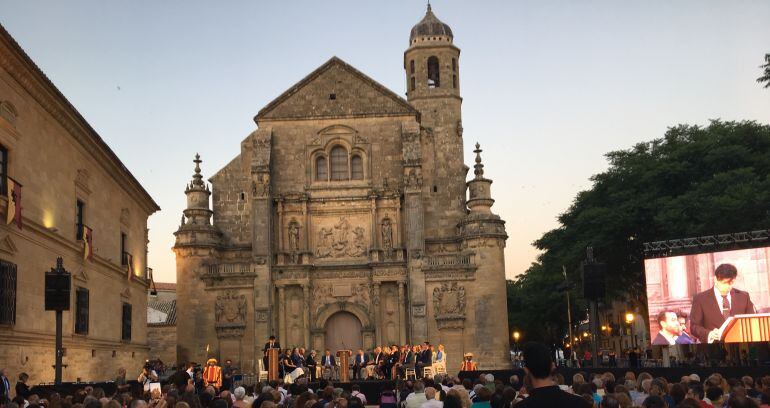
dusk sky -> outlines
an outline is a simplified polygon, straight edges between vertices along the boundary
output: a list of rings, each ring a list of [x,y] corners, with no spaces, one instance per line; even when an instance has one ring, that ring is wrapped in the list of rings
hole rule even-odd
[[[556,217],[568,208],[577,193],[590,187],[590,176],[608,168],[604,153],[661,137],[668,127],[681,123],[705,125],[710,119],[770,121],[770,91],[756,82],[765,53],[770,53],[770,1],[479,1],[435,0],[431,3],[437,17],[452,27],[455,43],[462,51],[460,65],[466,164],[473,165],[473,143],[481,142],[486,177],[493,179],[494,211],[507,222],[507,277],[522,273],[538,256],[531,243],[557,224]],[[125,163],[163,210],[150,218],[149,264],[157,281],[175,281],[174,236],[185,204],[184,185],[191,180],[194,153],[200,152],[206,179],[239,154],[240,142],[256,128],[252,118],[258,110],[335,54],[396,93],[404,95],[403,51],[407,48],[410,29],[425,14],[425,1],[409,0],[369,1],[337,0],[313,1],[62,1],[0,0],[0,22]]]

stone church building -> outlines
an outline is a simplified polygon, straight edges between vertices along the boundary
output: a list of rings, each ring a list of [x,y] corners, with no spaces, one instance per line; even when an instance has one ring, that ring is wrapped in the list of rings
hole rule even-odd
[[[335,56],[260,110],[254,118],[258,128],[240,143],[240,154],[209,179],[211,188],[204,182],[198,155],[192,181],[186,186],[187,206],[176,234],[177,284],[177,355],[180,360],[204,361],[209,356],[231,359],[245,371],[254,370],[267,337],[275,334],[283,347],[302,346],[318,350],[371,349],[377,345],[430,342],[446,344],[449,372],[457,372],[463,353],[472,351],[481,369],[509,368],[504,249],[507,237],[503,221],[492,212],[491,180],[485,178],[478,145],[474,173],[466,183],[469,168],[463,163],[464,142],[461,115],[460,53],[449,26],[438,20],[429,7],[423,19],[412,29],[404,56],[406,100]]]

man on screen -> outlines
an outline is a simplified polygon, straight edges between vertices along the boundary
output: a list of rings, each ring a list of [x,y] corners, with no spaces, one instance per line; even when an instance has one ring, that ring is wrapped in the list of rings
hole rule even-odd
[[[737,268],[731,264],[720,264],[715,271],[715,287],[694,295],[690,317],[691,331],[702,343],[712,343],[720,339],[719,328],[729,316],[755,313],[754,306],[747,292],[733,288],[737,274]]]
[[[687,344],[693,343],[687,338],[682,336],[682,329],[676,312],[671,310],[663,310],[658,314],[657,319],[660,326],[660,331],[653,341],[652,345],[664,345]]]

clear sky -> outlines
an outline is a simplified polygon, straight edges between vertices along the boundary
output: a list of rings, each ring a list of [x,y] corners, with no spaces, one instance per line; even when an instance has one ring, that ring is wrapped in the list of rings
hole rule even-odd
[[[488,1],[433,0],[435,14],[453,28],[455,44],[463,50],[460,58],[466,164],[472,164],[472,145],[479,140],[484,150],[485,175],[493,180],[494,210],[507,221],[507,277],[523,272],[538,254],[531,243],[556,224],[556,216],[567,209],[577,192],[590,186],[589,176],[607,168],[603,153],[662,136],[667,127],[680,123],[707,124],[709,119],[770,121],[770,92],[755,82],[765,53],[770,51],[770,1]],[[400,95],[404,93],[403,55],[411,27],[425,15],[424,0],[229,1],[166,0],[86,1],[0,0],[0,22],[107,142],[164,210],[150,218],[150,260],[158,281],[175,281],[173,238],[185,203],[184,186],[191,179],[193,154],[200,151],[206,178],[239,154],[239,142],[256,128],[252,118],[259,109],[335,54]]]

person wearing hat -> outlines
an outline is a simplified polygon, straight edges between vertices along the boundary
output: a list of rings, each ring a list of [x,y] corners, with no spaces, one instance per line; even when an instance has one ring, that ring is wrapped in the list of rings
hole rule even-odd
[[[464,354],[464,358],[460,368],[460,371],[477,371],[477,366],[476,362],[472,361],[473,357],[472,353],[469,352]]]
[[[222,385],[222,369],[217,365],[217,361],[214,357],[207,360],[207,365],[203,372],[203,378],[205,386],[213,386],[218,392]]]

